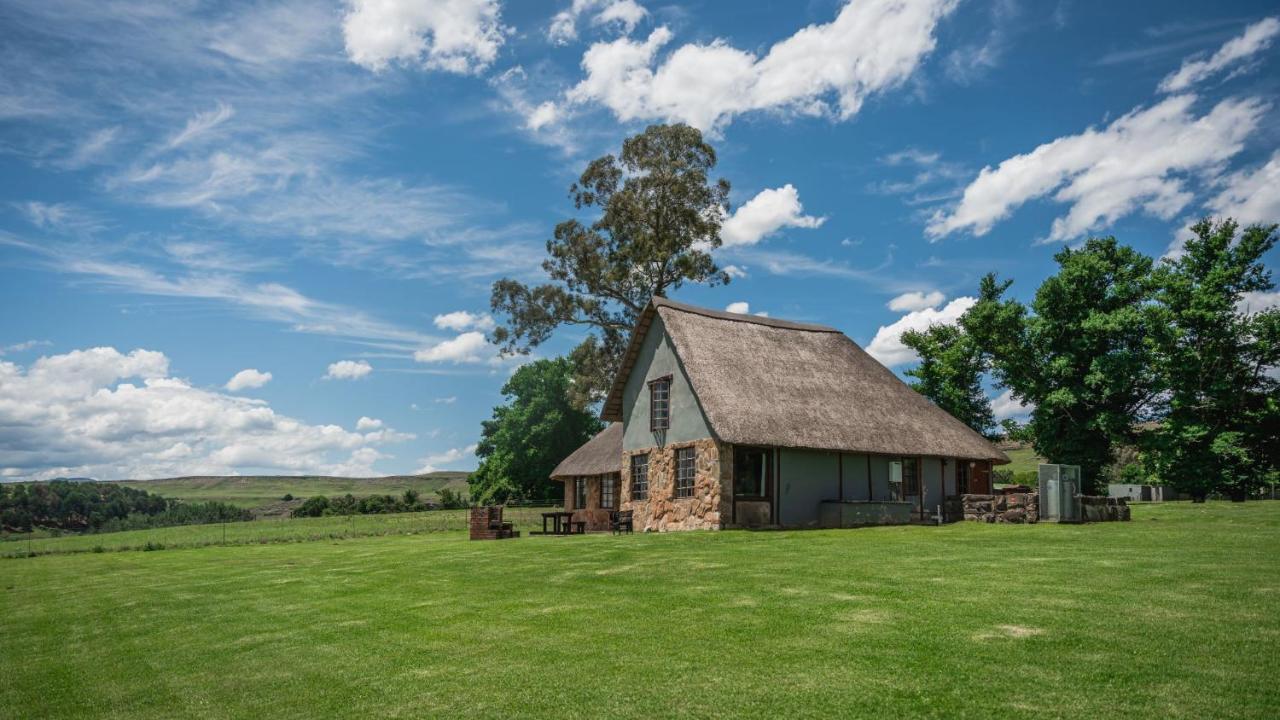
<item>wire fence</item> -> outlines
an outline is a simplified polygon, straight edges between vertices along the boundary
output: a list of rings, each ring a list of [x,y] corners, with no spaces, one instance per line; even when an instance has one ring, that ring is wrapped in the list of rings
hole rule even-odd
[[[67,534],[56,537],[9,535],[0,542],[0,559],[43,555],[98,552],[143,551],[210,546],[305,542],[390,535],[410,535],[422,533],[460,532],[468,530],[469,509],[451,509],[399,514],[378,514],[271,519],[212,524],[176,526],[105,533]],[[555,508],[544,506],[507,506],[503,519],[514,522],[517,529],[541,527],[541,513]]]

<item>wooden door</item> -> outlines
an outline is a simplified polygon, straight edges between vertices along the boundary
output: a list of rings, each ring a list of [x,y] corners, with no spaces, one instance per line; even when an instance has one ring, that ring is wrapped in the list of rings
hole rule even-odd
[[[975,494],[991,494],[992,490],[991,479],[991,461],[975,461],[971,467],[970,484],[970,488],[969,492]]]

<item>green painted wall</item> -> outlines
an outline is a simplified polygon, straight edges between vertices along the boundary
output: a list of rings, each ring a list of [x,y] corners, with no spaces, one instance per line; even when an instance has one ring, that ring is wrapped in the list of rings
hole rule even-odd
[[[781,449],[780,491],[778,509],[781,524],[790,527],[818,526],[820,519],[821,501],[839,499],[839,474],[838,453],[789,449]]]
[[[878,456],[872,455],[871,460],[872,483],[875,497],[871,498],[876,501],[884,501],[889,499],[889,464],[890,458],[883,456]]]
[[[701,410],[687,377],[680,366],[661,317],[656,316],[647,333],[625,388],[623,398],[624,432],[623,447],[628,451],[711,437],[709,426]],[[656,433],[651,431],[649,425],[649,381],[668,375],[672,375],[671,401],[671,427],[664,432]]]
[[[844,500],[869,501],[868,474],[867,455],[861,455],[843,454]]]
[[[924,492],[924,509],[927,514],[932,514],[936,509],[937,505],[941,504],[943,499],[941,483],[942,477],[941,459],[927,457],[922,459],[921,469]]]

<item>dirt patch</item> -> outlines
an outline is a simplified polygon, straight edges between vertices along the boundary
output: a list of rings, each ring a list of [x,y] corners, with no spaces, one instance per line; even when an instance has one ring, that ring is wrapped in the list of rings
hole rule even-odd
[[[1043,634],[1044,630],[1039,628],[1008,624],[996,625],[992,630],[979,633],[974,636],[974,640],[985,641],[1000,639],[1023,639]]]

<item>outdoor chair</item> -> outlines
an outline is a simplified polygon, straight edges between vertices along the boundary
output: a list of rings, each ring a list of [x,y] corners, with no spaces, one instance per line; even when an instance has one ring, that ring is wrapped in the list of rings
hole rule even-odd
[[[615,511],[610,513],[610,526],[613,533],[618,534],[625,532],[629,534],[633,532],[633,511],[629,510],[625,511]]]

